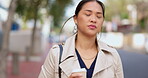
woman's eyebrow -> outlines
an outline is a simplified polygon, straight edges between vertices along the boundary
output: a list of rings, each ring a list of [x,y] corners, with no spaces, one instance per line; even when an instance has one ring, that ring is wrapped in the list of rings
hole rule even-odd
[[[97,14],[104,14],[101,12],[97,12]]]
[[[92,12],[91,10],[83,10],[85,11]]]
[[[102,14],[102,12],[98,12],[100,11],[96,12],[98,14]],[[91,10],[83,10],[85,11],[92,12]]]

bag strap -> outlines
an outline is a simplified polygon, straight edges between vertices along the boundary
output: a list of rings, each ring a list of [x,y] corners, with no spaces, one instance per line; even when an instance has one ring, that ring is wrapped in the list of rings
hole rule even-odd
[[[59,65],[61,63],[61,59],[63,51],[63,48],[61,44],[59,44],[60,51],[59,58]],[[59,78],[61,78],[61,70],[60,65],[58,70],[59,72]]]

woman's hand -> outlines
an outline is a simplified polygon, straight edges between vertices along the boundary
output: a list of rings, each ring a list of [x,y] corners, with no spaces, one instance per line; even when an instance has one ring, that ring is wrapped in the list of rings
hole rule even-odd
[[[84,78],[82,74],[80,73],[72,73],[69,78]]]

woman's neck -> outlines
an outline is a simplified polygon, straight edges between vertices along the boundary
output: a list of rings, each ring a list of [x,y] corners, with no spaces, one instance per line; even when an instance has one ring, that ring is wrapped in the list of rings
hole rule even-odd
[[[97,46],[96,41],[96,36],[92,37],[88,37],[80,34],[77,34],[76,43],[76,48],[79,48],[87,50],[88,49],[96,49]]]

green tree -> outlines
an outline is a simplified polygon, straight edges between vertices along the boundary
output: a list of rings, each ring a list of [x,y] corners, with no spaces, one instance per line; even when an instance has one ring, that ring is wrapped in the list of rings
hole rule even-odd
[[[146,28],[147,23],[146,23],[148,20],[148,7],[147,9],[148,5],[148,1],[146,0],[106,0],[105,4],[106,6],[106,20],[111,20],[113,16],[117,16],[116,15],[120,16],[121,19],[126,19],[124,18],[129,19],[129,13],[127,9],[127,5],[131,4],[129,5],[135,5],[136,7],[137,12],[138,16],[137,14],[138,17],[137,19],[138,25],[136,26],[139,26],[146,31],[148,30],[148,27]]]
[[[27,20],[32,20],[33,18],[34,22],[34,25],[32,30],[31,43],[29,51],[30,51],[30,54],[33,54],[34,53],[35,39],[36,34],[35,36],[37,24],[37,20],[41,20],[39,21],[43,20],[41,19],[42,15],[39,11],[43,8],[45,8],[50,5],[49,1],[51,0],[18,0],[17,4],[18,2],[18,6],[16,10],[16,11],[19,15],[20,16],[23,18],[24,22],[29,21]]]
[[[49,12],[50,15],[53,16],[53,27],[55,28],[56,27],[60,27],[61,23],[61,19],[62,20],[65,13],[65,11],[66,7],[70,4],[72,4],[72,0],[55,0],[52,4],[50,9]]]
[[[138,1],[140,2],[136,2],[137,9],[138,15],[138,21],[139,25],[142,29],[142,30],[147,32],[148,30],[148,26],[147,28],[148,22],[147,24],[148,20],[148,7],[147,9],[148,5],[148,1]]]
[[[5,28],[4,26],[3,33],[3,38],[2,47],[0,53],[0,78],[6,78],[6,72],[7,68],[6,70],[7,62],[7,56],[9,49],[8,51],[9,43],[9,37],[11,26],[15,12],[15,10],[17,5],[16,4],[17,0],[11,0],[11,1],[8,12],[8,17],[5,23],[4,24]]]
[[[110,20],[110,22],[113,16],[120,16],[121,19],[127,19],[128,17],[127,5],[127,1],[125,0],[106,0],[105,4],[106,6],[106,20]]]
[[[3,30],[3,40],[2,47],[0,51],[0,78],[6,78],[6,69],[7,63],[6,65],[7,61],[8,48],[9,44],[9,35],[11,26],[13,19],[13,17],[15,13],[15,11],[22,17],[24,21],[25,21],[29,20],[34,19],[35,23],[34,21],[34,26],[32,36],[32,45],[31,45],[33,48],[34,42],[35,36],[34,36],[36,29],[36,22],[41,16],[40,12],[39,12],[41,8],[48,8],[46,9],[51,11],[48,12],[51,13],[49,12],[54,10],[54,9],[50,10],[50,9],[51,5],[50,7],[46,7],[48,6],[52,3],[48,3],[51,1],[49,0],[11,0],[11,1],[8,12],[8,18],[6,22],[4,24],[5,28]],[[59,13],[62,13],[64,14],[64,11],[63,11],[70,2],[68,2],[73,0],[66,0],[60,1],[62,0],[57,0],[54,2],[58,2],[59,5],[63,5],[59,8],[61,8],[60,11],[56,11]],[[54,18],[56,18],[56,15],[52,14],[50,15],[53,15]],[[64,15],[61,15],[59,14],[60,18]]]
[[[36,28],[37,24],[36,25],[38,19],[39,20],[41,21],[42,19],[41,20],[42,14],[40,12],[41,9],[44,8],[46,9],[48,13],[46,14],[49,15],[53,16],[54,20],[53,18],[54,27],[59,26],[60,22],[61,21],[63,16],[64,16],[65,11],[64,11],[67,6],[73,1],[71,0],[53,0],[55,1],[48,0],[18,0],[18,6],[16,12],[22,17],[25,22],[28,20],[34,19],[34,26],[32,32],[32,36],[30,50],[31,54],[35,53],[34,52],[34,45]]]

